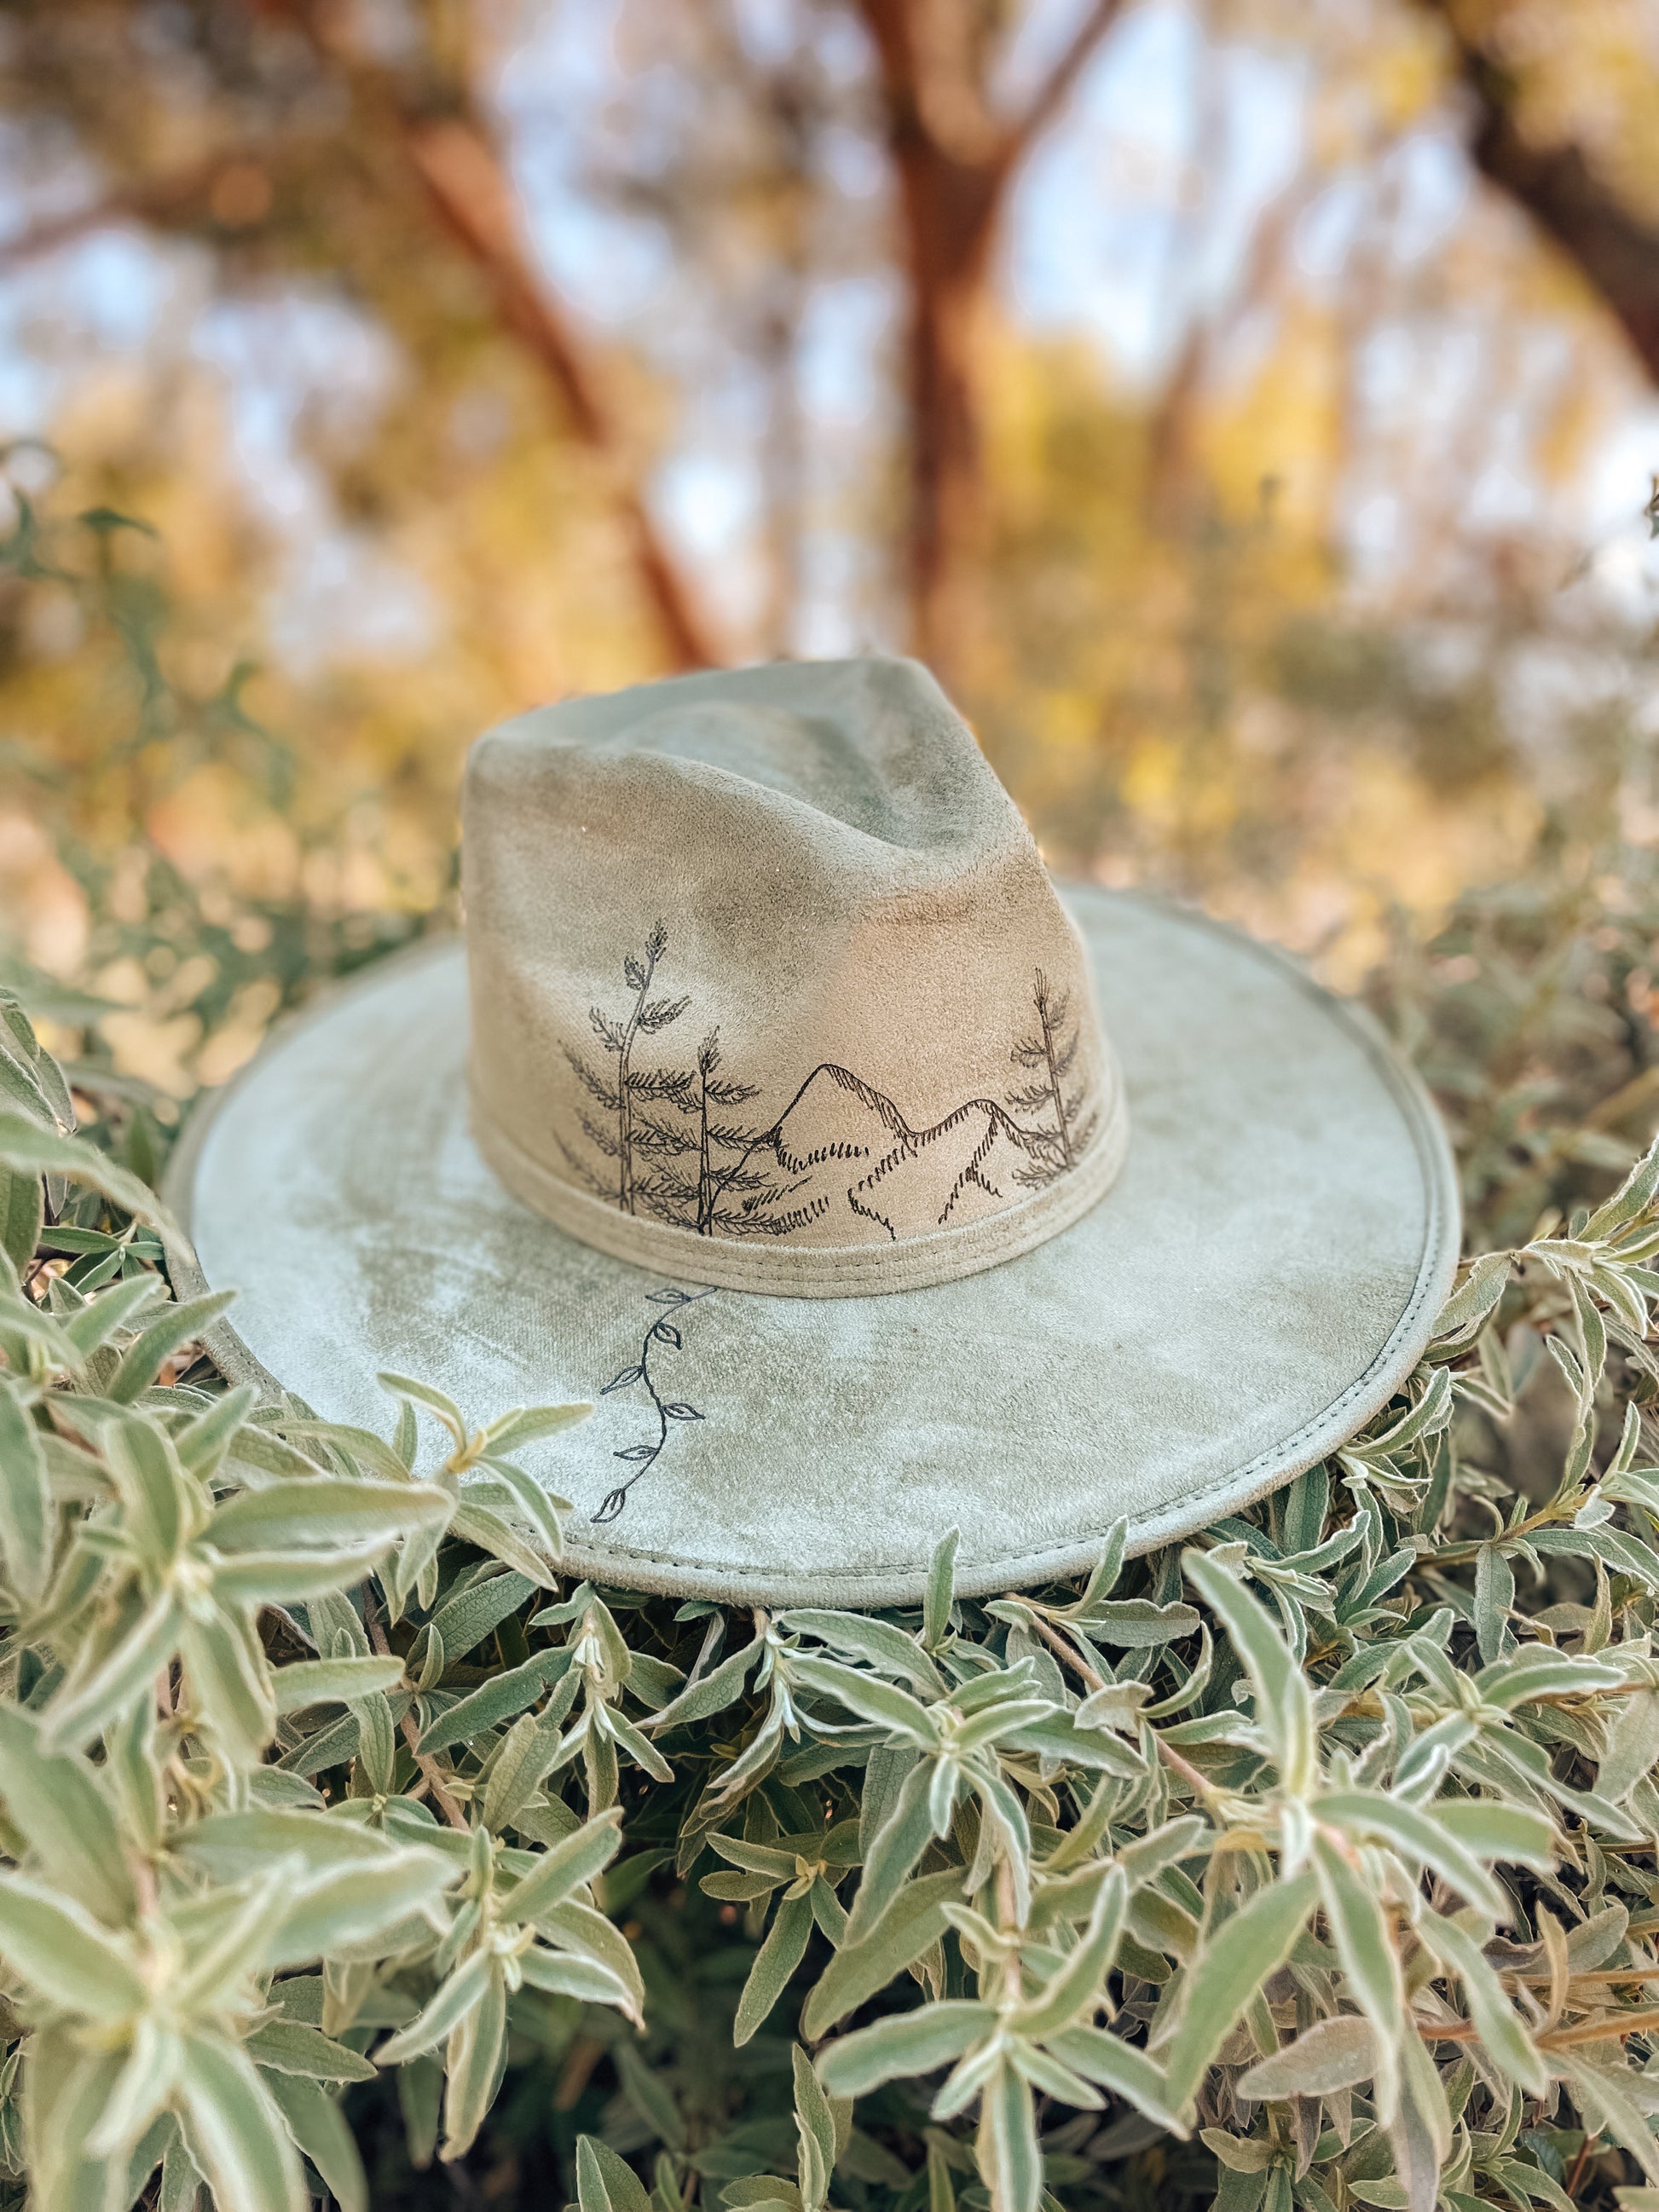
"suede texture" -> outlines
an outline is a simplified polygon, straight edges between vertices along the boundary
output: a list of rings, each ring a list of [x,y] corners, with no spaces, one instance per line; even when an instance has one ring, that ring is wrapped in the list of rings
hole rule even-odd
[[[1090,890],[1066,895],[1091,952],[1103,1018],[1123,1065],[1135,1133],[1117,1184],[1085,1217],[1023,1255],[952,1282],[871,1297],[769,1297],[642,1269],[574,1240],[516,1200],[485,1164],[469,1130],[465,1073],[469,999],[462,948],[453,942],[389,963],[298,1022],[191,1125],[167,1187],[196,1248],[175,1255],[181,1287],[240,1285],[243,1298],[212,1343],[229,1372],[293,1392],[323,1415],[387,1429],[391,1408],[374,1375],[392,1367],[447,1389],[477,1421],[518,1403],[592,1400],[592,1419],[526,1457],[541,1480],[574,1500],[568,1562],[605,1583],[740,1601],[893,1605],[918,1600],[933,1545],[958,1528],[960,1587],[978,1594],[1087,1566],[1113,1521],[1127,1516],[1135,1550],[1195,1530],[1322,1457],[1381,1407],[1415,1364],[1456,1264],[1456,1182],[1441,1127],[1420,1086],[1361,1013],[1324,994],[1285,960],[1196,915]]]
[[[910,661],[866,659],[712,672],[535,710],[485,736],[470,753],[463,801],[474,1132],[489,1164],[521,1200],[589,1244],[665,1271],[771,1295],[861,1297],[945,1280],[1001,1261],[1058,1232],[1098,1200],[1120,1168],[1129,1132],[1121,1080],[1101,1031],[1085,952],[1024,823],[963,724],[924,668]]]

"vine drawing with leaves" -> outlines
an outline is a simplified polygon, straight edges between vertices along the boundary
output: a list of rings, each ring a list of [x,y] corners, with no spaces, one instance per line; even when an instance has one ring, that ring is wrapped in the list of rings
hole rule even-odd
[[[671,1424],[701,1421],[705,1416],[686,1401],[665,1398],[650,1371],[653,1350],[684,1348],[681,1330],[669,1316],[713,1294],[711,1288],[691,1293],[670,1285],[647,1293],[648,1302],[660,1310],[646,1326],[638,1359],[620,1371],[599,1393],[604,1397],[640,1386],[644,1387],[658,1420],[657,1438],[617,1449],[612,1456],[631,1465],[634,1472],[609,1492],[591,1520],[594,1525],[608,1524],[619,1517],[632,1488],[659,1457],[672,1432]]]

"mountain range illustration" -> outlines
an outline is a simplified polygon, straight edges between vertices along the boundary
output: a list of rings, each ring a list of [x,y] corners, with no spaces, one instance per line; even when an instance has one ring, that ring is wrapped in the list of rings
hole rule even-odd
[[[649,1216],[706,1236],[779,1237],[824,1247],[871,1242],[872,1224],[895,1241],[972,1222],[1010,1206],[1070,1170],[1091,1142],[1099,1115],[1077,1063],[1083,1032],[1065,991],[1054,992],[1041,969],[1034,972],[1033,1018],[1012,1047],[1009,1064],[1026,1079],[1002,1102],[972,1097],[930,1127],[914,1128],[894,1101],[845,1066],[824,1061],[810,1073],[777,1120],[762,1129],[742,1110],[762,1096],[759,1085],[726,1070],[717,1029],[664,1065],[658,1039],[677,1026],[692,1002],[688,995],[653,996],[669,935],[659,920],[621,966],[629,999],[613,1013],[595,1004],[588,1013],[599,1057],[565,1040],[562,1051],[579,1088],[574,1128],[554,1133],[574,1176],[588,1189],[626,1212]]]
[[[870,1223],[878,1223],[895,1239],[973,1221],[1017,1200],[1045,1153],[1043,1139],[1019,1128],[997,1103],[983,1098],[969,1099],[930,1128],[915,1129],[891,1100],[846,1068],[826,1062],[812,1071],[780,1119],[743,1155],[742,1169],[763,1168],[771,1192],[744,1209],[744,1224],[753,1234],[785,1235],[804,1243],[830,1245],[867,1240]]]

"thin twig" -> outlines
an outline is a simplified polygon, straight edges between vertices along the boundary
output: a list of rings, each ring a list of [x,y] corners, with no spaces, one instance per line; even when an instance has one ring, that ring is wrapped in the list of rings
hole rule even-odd
[[[1041,1637],[1070,1666],[1092,1691],[1108,1686],[1100,1673],[1037,1615],[1031,1615],[1031,1625]],[[1159,1757],[1168,1768],[1187,1784],[1207,1807],[1213,1805],[1218,1795],[1213,1784],[1154,1732]]]
[[[404,1712],[400,1725],[416,1765],[432,1795],[433,1800],[452,1826],[466,1833],[470,1824],[458,1802],[450,1794],[434,1760],[418,1748],[420,1733],[412,1710]],[[373,1647],[380,1656],[393,1656],[369,1587],[364,1585],[363,1610],[366,1627]]]

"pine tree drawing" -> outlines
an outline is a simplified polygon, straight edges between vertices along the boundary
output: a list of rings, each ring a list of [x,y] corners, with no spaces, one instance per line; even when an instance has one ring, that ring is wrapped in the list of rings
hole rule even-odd
[[[650,998],[657,969],[667,950],[667,933],[660,920],[651,929],[641,957],[629,956],[623,962],[623,978],[635,995],[625,1023],[613,1020],[598,1006],[589,1008],[592,1030],[614,1065],[614,1072],[596,1069],[568,1044],[564,1048],[566,1059],[592,1100],[610,1119],[603,1123],[585,1109],[579,1117],[584,1134],[603,1158],[615,1164],[613,1176],[599,1173],[559,1140],[572,1167],[592,1190],[614,1201],[624,1212],[636,1213],[643,1190],[637,1173],[637,1155],[663,1149],[665,1130],[639,1113],[641,1107],[658,1103],[680,1103],[690,1092],[690,1071],[636,1070],[633,1057],[637,1038],[667,1029],[684,1012],[690,999]]]
[[[583,1135],[611,1168],[602,1172],[558,1139],[568,1162],[586,1186],[627,1212],[647,1215],[707,1235],[772,1231],[750,1215],[786,1193],[786,1187],[744,1162],[762,1134],[732,1120],[732,1111],[758,1095],[756,1086],[722,1077],[718,1032],[711,1032],[698,1048],[694,1067],[645,1068],[635,1064],[638,1040],[670,1028],[690,1004],[688,997],[651,999],[653,984],[667,950],[667,933],[660,921],[648,935],[642,956],[625,959],[623,975],[635,995],[626,1021],[614,1019],[598,1006],[590,1008],[590,1024],[614,1066],[599,1068],[567,1044],[564,1055],[592,1104],[578,1114]]]
[[[757,1214],[787,1193],[787,1186],[745,1163],[745,1157],[763,1141],[763,1133],[711,1115],[711,1107],[726,1113],[758,1096],[757,1086],[716,1077],[722,1060],[716,1030],[699,1048],[695,1109],[698,1116],[699,1170],[696,1225],[700,1234],[779,1233]],[[733,1155],[726,1165],[719,1164],[718,1154]]]
[[[1086,1093],[1084,1085],[1069,1083],[1082,1040],[1080,1024],[1070,1019],[1070,993],[1054,993],[1042,970],[1036,970],[1034,994],[1037,1029],[1015,1044],[1010,1057],[1015,1066],[1031,1072],[1036,1079],[1022,1090],[1007,1095],[1005,1103],[1016,1114],[1048,1115],[1048,1125],[1024,1131],[1037,1145],[1030,1167],[1018,1171],[1015,1179],[1030,1188],[1042,1188],[1071,1169],[1092,1139],[1098,1117],[1092,1109],[1085,1112]]]

